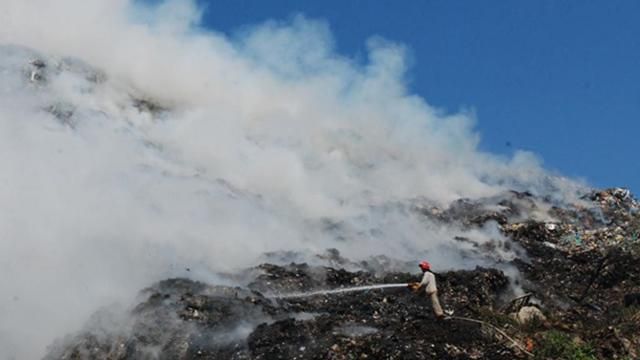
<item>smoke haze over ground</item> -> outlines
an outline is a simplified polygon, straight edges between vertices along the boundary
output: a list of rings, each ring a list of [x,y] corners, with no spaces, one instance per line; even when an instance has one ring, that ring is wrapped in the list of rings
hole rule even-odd
[[[405,90],[405,48],[379,38],[370,39],[367,63],[359,64],[334,52],[328,24],[302,17],[248,27],[232,39],[198,28],[199,9],[189,1],[168,1],[155,6],[134,4],[128,1],[70,0],[66,2],[2,0],[0,39],[0,227],[0,357],[36,358],[54,338],[78,328],[97,307],[126,300],[154,280],[185,274],[185,268],[193,269],[189,275],[215,283],[214,273],[249,267],[264,252],[286,250],[319,253],[334,247],[353,260],[386,253],[407,261],[437,251],[436,268],[470,267],[460,261],[451,242],[452,230],[424,222],[398,204],[413,199],[425,199],[440,206],[462,197],[488,197],[513,188],[571,201],[582,185],[547,173],[533,154],[521,152],[509,160],[478,151],[473,113],[444,114]],[[501,235],[489,228],[472,235],[480,241]]]

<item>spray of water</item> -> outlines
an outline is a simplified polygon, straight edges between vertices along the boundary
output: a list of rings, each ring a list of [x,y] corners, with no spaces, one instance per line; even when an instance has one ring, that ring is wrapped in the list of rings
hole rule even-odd
[[[390,284],[381,284],[362,286],[334,289],[322,290],[318,290],[307,292],[302,292],[280,295],[272,296],[272,298],[284,299],[309,297],[313,296],[322,295],[338,294],[350,292],[364,291],[382,289],[391,288],[406,287],[409,285],[406,283],[392,283]]]

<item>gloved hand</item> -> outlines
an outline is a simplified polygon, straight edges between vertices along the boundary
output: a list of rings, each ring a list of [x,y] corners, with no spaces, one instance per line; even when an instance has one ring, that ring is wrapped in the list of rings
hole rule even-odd
[[[408,287],[411,291],[415,292],[419,289],[420,285],[418,282],[412,282],[407,284]]]

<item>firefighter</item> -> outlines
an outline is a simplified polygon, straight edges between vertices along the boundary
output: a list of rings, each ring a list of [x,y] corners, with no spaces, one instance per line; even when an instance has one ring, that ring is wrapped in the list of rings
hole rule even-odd
[[[438,298],[438,293],[436,283],[435,275],[431,270],[431,265],[426,261],[422,261],[418,264],[423,273],[423,276],[421,282],[410,283],[409,286],[413,292],[418,293],[420,289],[424,286],[426,294],[431,300],[433,311],[437,319],[442,319],[446,316],[444,314]]]

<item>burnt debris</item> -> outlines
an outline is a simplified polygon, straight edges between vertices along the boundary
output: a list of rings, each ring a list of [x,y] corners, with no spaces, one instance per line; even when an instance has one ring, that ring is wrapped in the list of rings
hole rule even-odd
[[[557,205],[528,194],[514,192],[489,199],[459,201],[444,209],[433,206],[414,206],[413,210],[435,221],[460,224],[464,227],[482,227],[488,222],[496,223],[501,233],[527,253],[511,262],[520,272],[517,284],[500,270],[491,268],[438,272],[437,277],[440,300],[449,317],[439,321],[432,315],[428,298],[401,287],[298,297],[278,297],[282,294],[368,285],[406,283],[417,280],[420,274],[397,271],[374,271],[369,265],[379,260],[357,263],[343,257],[335,248],[318,257],[331,266],[314,266],[300,262],[281,265],[266,263],[245,271],[250,279],[244,287],[215,286],[187,279],[167,279],[141,292],[143,301],[126,313],[122,324],[105,326],[94,322],[76,334],[59,340],[51,346],[47,359],[476,359],[553,358],[637,358],[640,354],[640,253],[638,204],[633,195],[622,189],[609,189],[590,193],[579,204]],[[451,241],[474,242],[475,239],[461,238]]]

